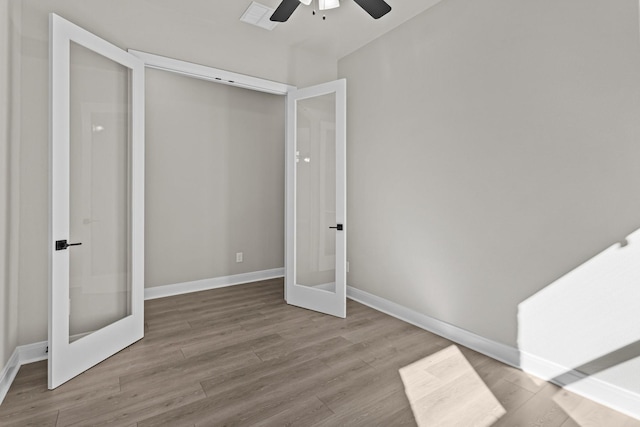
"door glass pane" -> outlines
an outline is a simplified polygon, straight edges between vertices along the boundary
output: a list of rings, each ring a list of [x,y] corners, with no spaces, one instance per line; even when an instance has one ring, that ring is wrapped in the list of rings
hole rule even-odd
[[[71,43],[70,59],[70,243],[82,242],[82,246],[69,246],[70,278],[69,283],[70,307],[69,332],[71,342],[131,314],[130,205],[130,125],[129,69],[75,43]]]
[[[296,124],[297,128],[296,171],[296,285],[313,287],[335,293],[336,273],[335,269],[336,257],[336,229],[328,228],[336,225],[336,124],[335,93],[297,101]]]

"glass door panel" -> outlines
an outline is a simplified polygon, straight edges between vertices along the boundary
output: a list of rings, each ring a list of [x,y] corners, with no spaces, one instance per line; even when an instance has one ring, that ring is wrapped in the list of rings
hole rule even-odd
[[[69,340],[74,341],[131,314],[130,203],[130,141],[131,103],[129,91],[130,72],[128,68],[72,41],[70,50],[70,241],[83,243],[69,250],[69,283],[70,303]]]
[[[317,97],[297,100],[296,203],[296,284],[313,287],[335,293],[336,271],[335,266],[336,244],[336,229],[331,227],[336,225],[336,175],[335,92]]]
[[[287,240],[285,278],[285,295],[287,303],[341,317],[346,317],[346,96],[346,81],[340,80],[308,88],[292,90],[288,95],[287,178]]]

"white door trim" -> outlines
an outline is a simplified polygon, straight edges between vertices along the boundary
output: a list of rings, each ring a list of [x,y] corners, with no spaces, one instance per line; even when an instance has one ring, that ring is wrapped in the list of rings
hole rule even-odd
[[[128,52],[144,61],[146,67],[175,73],[203,80],[274,94],[281,95],[286,95],[288,91],[294,88],[294,86],[224,70],[166,57],[132,49],[129,49]]]

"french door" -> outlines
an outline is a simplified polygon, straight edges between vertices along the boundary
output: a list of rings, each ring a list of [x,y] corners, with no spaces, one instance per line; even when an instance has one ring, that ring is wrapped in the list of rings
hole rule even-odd
[[[50,250],[48,387],[53,389],[143,337],[144,203],[144,64],[139,59],[56,15],[50,14]]]
[[[291,90],[287,94],[287,130],[286,167],[287,183],[285,300],[289,304],[344,318],[346,314],[346,82],[344,79],[307,88]]]

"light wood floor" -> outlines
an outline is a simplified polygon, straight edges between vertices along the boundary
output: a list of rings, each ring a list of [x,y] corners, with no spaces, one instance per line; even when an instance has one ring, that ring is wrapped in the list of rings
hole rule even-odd
[[[52,392],[46,389],[46,361],[22,366],[0,410],[0,426],[57,426],[80,425],[165,426],[297,425],[304,426],[385,426],[408,425],[433,426],[590,426],[623,427],[640,426],[639,422],[560,389],[447,340],[349,300],[347,319],[338,319],[284,304],[282,280],[274,280],[146,302],[146,338]]]

